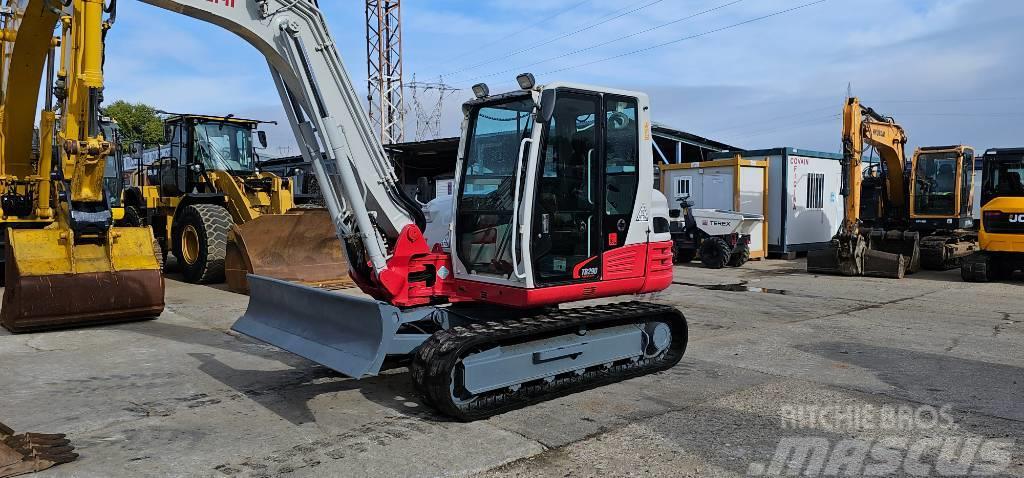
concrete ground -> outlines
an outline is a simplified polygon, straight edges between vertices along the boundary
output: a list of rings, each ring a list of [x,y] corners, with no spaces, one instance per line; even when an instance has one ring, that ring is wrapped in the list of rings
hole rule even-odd
[[[691,342],[682,363],[670,371],[588,391],[474,423],[450,423],[419,402],[403,369],[361,382],[347,379],[305,360],[227,331],[246,306],[247,298],[214,288],[167,281],[167,311],[156,321],[21,336],[0,333],[0,420],[19,430],[68,433],[81,454],[80,460],[48,470],[40,476],[568,476],[739,476],[791,473],[803,460],[784,453],[792,444],[808,444],[806,474],[963,475],[971,472],[1024,477],[1024,298],[1020,283],[962,284],[957,272],[923,272],[901,281],[807,275],[801,261],[765,261],[719,272],[685,265],[676,268],[676,285],[647,299],[678,306],[689,319]]]

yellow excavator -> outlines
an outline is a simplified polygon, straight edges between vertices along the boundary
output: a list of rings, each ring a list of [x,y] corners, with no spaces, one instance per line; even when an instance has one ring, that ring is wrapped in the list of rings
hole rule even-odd
[[[137,144],[138,167],[124,193],[127,223],[151,225],[163,251],[174,255],[186,281],[194,283],[214,283],[227,281],[230,291],[248,293],[247,274],[255,274],[325,288],[340,288],[354,285],[348,275],[348,264],[329,215],[324,208],[296,208],[291,178],[260,171],[253,136],[266,148],[265,132],[257,130],[260,121],[227,116],[223,117],[191,114],[174,114],[165,119],[165,145],[144,152]]]
[[[22,332],[115,321],[154,318],[162,312],[164,305],[164,284],[151,230],[147,227],[113,227],[124,211],[113,205],[106,176],[108,158],[114,151],[115,143],[105,135],[101,112],[103,93],[103,36],[113,23],[114,11],[106,11],[103,0],[72,0],[63,4],[42,0],[6,0],[3,22],[2,102],[0,106],[0,205],[5,236],[5,287],[0,322],[11,331]],[[33,152],[34,120],[44,69],[46,73],[45,105],[38,126],[38,152]]]
[[[959,266],[961,260],[977,249],[976,234],[972,231],[971,204],[973,149],[964,145],[918,148],[907,168],[905,152],[907,137],[904,130],[893,118],[882,115],[853,97],[846,100],[843,116],[843,182],[840,194],[844,196],[844,221],[826,249],[808,252],[807,268],[809,272],[855,276],[901,278],[922,268],[945,270]],[[876,150],[880,159],[879,163],[866,168],[863,159],[865,143]]]

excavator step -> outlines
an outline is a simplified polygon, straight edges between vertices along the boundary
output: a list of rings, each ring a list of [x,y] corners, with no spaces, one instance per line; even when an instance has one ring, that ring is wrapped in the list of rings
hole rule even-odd
[[[613,382],[669,369],[680,361],[685,351],[688,338],[687,324],[682,314],[673,307],[651,303],[629,302],[587,307],[547,311],[523,318],[471,323],[436,332],[415,352],[410,370],[416,387],[425,397],[428,403],[446,415],[465,421],[477,420],[539,402]],[[604,358],[620,336],[632,345],[616,358]],[[595,343],[594,356],[588,357],[587,345]],[[561,347],[550,347],[551,342],[564,341]],[[506,377],[521,377],[511,383]],[[632,330],[636,337],[626,336]],[[488,387],[480,382],[491,382]]]

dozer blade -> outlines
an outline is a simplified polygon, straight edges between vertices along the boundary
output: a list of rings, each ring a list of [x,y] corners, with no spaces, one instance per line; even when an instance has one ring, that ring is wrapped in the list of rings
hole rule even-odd
[[[69,245],[68,232],[59,229],[9,230],[8,246],[6,252],[6,286],[0,311],[0,323],[9,330],[16,333],[122,321],[155,318],[162,313],[164,306],[164,283],[155,254],[152,234],[148,228],[112,228],[105,243],[86,243]]]
[[[225,266],[227,282],[230,290],[244,294],[249,292],[246,276],[252,274],[325,288],[338,288],[351,287],[353,283],[348,274],[349,266],[328,212],[322,209],[297,209],[286,214],[261,216],[253,221],[233,226],[229,235]]]
[[[78,457],[68,439],[62,434],[51,434],[29,433],[16,434],[13,430],[0,422],[0,478],[6,478],[40,471],[59,464],[72,462]]]
[[[399,309],[382,302],[265,277],[250,275],[248,279],[251,292],[246,312],[231,328],[236,331],[303,357],[354,378],[374,375],[378,373],[398,326]]]

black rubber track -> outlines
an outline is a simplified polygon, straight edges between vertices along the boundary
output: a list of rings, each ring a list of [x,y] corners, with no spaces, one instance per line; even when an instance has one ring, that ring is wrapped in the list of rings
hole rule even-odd
[[[460,326],[434,333],[415,353],[410,367],[415,389],[423,395],[426,403],[444,414],[461,421],[478,420],[536,403],[610,383],[671,368],[679,362],[685,353],[688,337],[687,325],[682,313],[672,306],[639,302],[620,303],[550,311],[534,316],[518,319],[475,323],[467,327]],[[452,381],[463,358],[473,353],[493,346],[527,342],[577,332],[582,325],[591,330],[622,325],[663,320],[672,327],[672,342],[668,351],[656,357],[635,362],[627,360],[616,362],[611,368],[593,367],[581,375],[570,373],[558,376],[550,383],[539,380],[523,384],[519,390],[512,392],[507,388],[479,395],[469,402],[457,403],[452,395]]]

